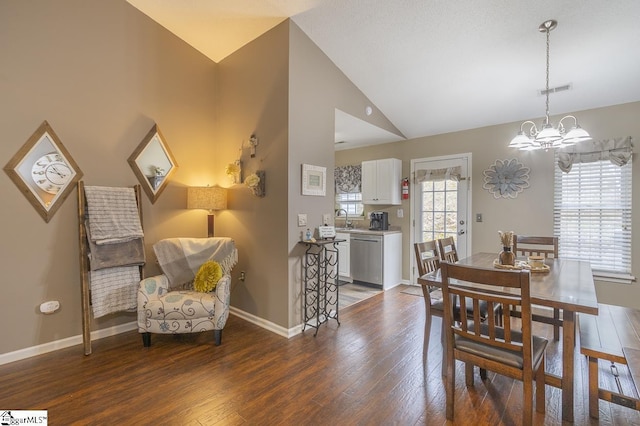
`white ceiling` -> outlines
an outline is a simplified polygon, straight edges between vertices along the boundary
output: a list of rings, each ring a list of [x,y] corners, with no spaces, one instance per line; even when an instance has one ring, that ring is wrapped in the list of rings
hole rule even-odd
[[[462,1],[426,0],[127,0],[133,5],[216,62],[289,17],[294,21],[399,130],[409,139],[419,137],[543,117],[546,99],[538,93],[545,85],[545,37],[537,27],[548,18],[558,20],[558,26],[551,34],[550,87],[571,84],[571,90],[550,95],[550,114],[554,115],[640,100],[640,0],[538,0],[534,1],[486,0]],[[387,142],[398,137],[337,110],[336,115],[336,140],[349,142],[337,145],[338,149],[371,143]]]

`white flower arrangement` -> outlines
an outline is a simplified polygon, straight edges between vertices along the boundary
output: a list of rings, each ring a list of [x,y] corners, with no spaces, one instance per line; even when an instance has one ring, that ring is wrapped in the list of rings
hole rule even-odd
[[[260,177],[256,174],[255,173],[250,175],[245,178],[245,185],[250,188],[252,189],[257,187],[260,183]]]
[[[235,162],[231,163],[228,164],[225,169],[225,173],[233,182],[234,183],[239,183],[240,181],[241,168],[241,164],[240,160],[236,160]]]
[[[251,190],[252,194],[258,197],[264,197],[265,195],[264,175],[264,171],[258,171],[258,172],[251,174],[245,178],[244,183],[247,187]]]

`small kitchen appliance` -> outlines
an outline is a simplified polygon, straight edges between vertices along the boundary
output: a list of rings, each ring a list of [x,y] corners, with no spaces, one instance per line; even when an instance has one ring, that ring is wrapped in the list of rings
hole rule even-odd
[[[388,212],[383,212],[377,211],[379,212],[371,212],[370,217],[370,223],[369,230],[385,231],[388,230],[389,225],[388,218]]]

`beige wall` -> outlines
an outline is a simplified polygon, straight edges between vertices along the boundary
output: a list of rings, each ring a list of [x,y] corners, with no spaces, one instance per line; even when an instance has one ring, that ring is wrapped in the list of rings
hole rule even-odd
[[[240,271],[246,271],[246,281],[234,280],[232,290],[232,305],[238,309],[286,328],[288,324],[287,248],[286,241],[287,230],[288,128],[288,51],[289,23],[285,21],[259,38],[240,49],[219,63],[219,88],[218,139],[221,145],[215,155],[227,163],[237,159],[241,145],[244,176],[259,170],[265,170],[266,196],[262,198],[254,197],[244,185],[235,185],[230,188],[229,209],[229,223],[219,230],[235,239],[239,254],[239,264],[235,267],[236,277]],[[255,158],[250,158],[248,140],[253,133],[260,139]]]
[[[403,160],[403,176],[409,176],[412,159],[424,158],[462,153],[472,153],[472,213],[483,213],[483,223],[472,222],[472,252],[500,250],[497,234],[497,230],[512,230],[518,233],[548,235],[553,233],[553,195],[554,165],[552,152],[522,152],[507,148],[508,143],[517,131],[520,122],[428,137],[371,147],[336,152],[336,166],[356,164],[364,160],[393,157]],[[613,137],[632,136],[637,143],[633,152],[637,152],[640,135],[640,102],[577,112],[581,124],[597,140]],[[484,171],[498,159],[516,158],[530,169],[530,187],[513,199],[496,199],[487,191],[482,188]],[[603,303],[612,303],[640,308],[640,288],[637,282],[630,285],[597,282],[598,299]],[[410,281],[411,246],[410,200],[405,200],[400,207],[404,209],[404,219],[398,219],[395,214],[399,206],[387,206],[381,210],[389,211],[391,224],[401,226],[403,233],[403,280]],[[633,229],[639,229],[640,223],[640,167],[633,165]],[[634,231],[632,250],[635,260],[640,249],[640,235]],[[640,273],[640,263],[633,262],[633,275],[637,277]]]
[[[153,206],[143,193],[143,209],[148,261],[147,275],[157,272],[150,249],[151,244],[161,238],[173,236],[206,236],[206,211],[186,211],[186,186],[215,182],[224,165],[215,155],[215,87],[216,65],[124,1],[72,0],[29,2],[18,0],[3,0],[0,4],[0,126],[2,133],[0,160],[4,166],[43,121],[47,120],[84,173],[84,182],[89,185],[128,186],[138,183],[126,160],[154,123],[158,124],[179,165],[173,181]],[[78,335],[81,331],[80,286],[77,209],[77,196],[74,190],[47,225],[3,171],[0,175],[0,189],[3,199],[0,205],[1,240],[0,319],[0,354]],[[135,314],[116,314],[94,321],[93,329],[134,321]],[[56,314],[46,316],[38,312],[38,305],[47,300],[59,300],[62,307]],[[217,224],[223,229],[227,220],[223,212]]]

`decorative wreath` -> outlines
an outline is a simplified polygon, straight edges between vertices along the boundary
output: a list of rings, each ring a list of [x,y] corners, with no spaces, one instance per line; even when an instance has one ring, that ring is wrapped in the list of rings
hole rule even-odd
[[[219,263],[214,261],[208,261],[202,264],[197,273],[194,280],[194,290],[201,292],[210,292],[214,290],[217,284],[222,277],[223,274],[222,269]]]
[[[516,198],[520,192],[529,187],[529,173],[530,169],[526,167],[515,158],[510,160],[496,160],[494,164],[488,169],[484,171],[484,183],[483,188],[493,194],[494,198]]]

